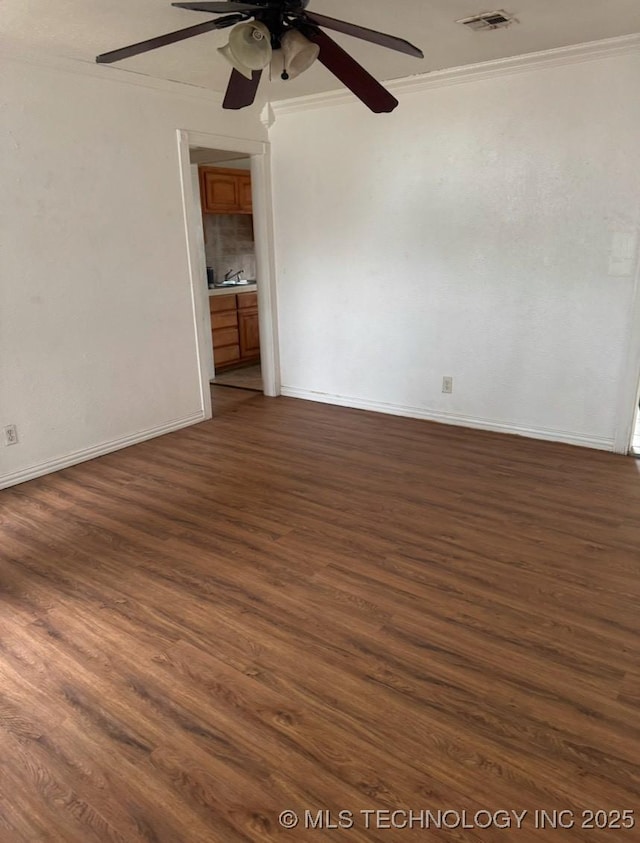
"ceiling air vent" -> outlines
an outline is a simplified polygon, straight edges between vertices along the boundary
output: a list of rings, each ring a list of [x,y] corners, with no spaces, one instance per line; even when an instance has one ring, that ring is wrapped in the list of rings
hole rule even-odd
[[[513,16],[503,10],[486,12],[462,19],[456,21],[456,23],[462,24],[474,31],[491,30],[507,27],[512,23],[516,22]]]

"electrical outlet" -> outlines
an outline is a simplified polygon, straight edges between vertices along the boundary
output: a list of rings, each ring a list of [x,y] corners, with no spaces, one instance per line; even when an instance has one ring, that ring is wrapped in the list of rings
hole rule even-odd
[[[18,443],[17,429],[15,425],[9,425],[4,428],[4,442],[5,446],[14,445]]]
[[[451,394],[453,390],[453,377],[444,376],[442,380],[442,392],[447,394]]]

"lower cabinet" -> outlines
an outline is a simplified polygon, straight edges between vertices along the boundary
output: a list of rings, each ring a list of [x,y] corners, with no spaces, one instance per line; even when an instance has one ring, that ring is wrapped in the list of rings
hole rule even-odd
[[[209,297],[211,319],[212,337],[215,368],[218,370],[259,360],[260,354],[257,297],[255,291],[245,293]]]
[[[238,318],[240,353],[242,361],[256,360],[260,358],[260,342],[257,297],[257,293],[248,293],[243,295],[238,295]]]
[[[236,295],[225,295],[223,296],[213,296],[209,298],[211,321],[214,362],[216,370],[239,362],[240,358],[239,336],[236,299]]]

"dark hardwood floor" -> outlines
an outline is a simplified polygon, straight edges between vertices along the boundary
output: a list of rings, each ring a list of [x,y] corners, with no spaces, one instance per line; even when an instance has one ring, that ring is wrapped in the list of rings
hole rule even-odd
[[[0,842],[233,843],[237,841],[574,841],[638,840],[638,828],[615,812],[639,811],[640,781],[640,462],[605,453],[215,387],[214,420],[0,492]],[[542,810],[559,811],[563,829],[539,828]],[[488,821],[486,811],[529,812],[507,830],[503,813]],[[288,831],[277,820],[285,809],[298,812],[300,823]],[[305,827],[305,809],[325,829]]]

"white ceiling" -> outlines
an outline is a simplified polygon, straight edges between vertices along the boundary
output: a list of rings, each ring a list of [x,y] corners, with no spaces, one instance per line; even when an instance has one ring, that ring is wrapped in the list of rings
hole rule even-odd
[[[496,6],[489,0],[311,0],[309,9],[403,37],[423,48],[426,57],[423,61],[335,33],[329,33],[376,77],[383,80],[610,37],[640,32],[640,0],[496,0]],[[93,61],[96,54],[211,19],[211,15],[173,8],[167,0],[3,0],[0,25],[3,38],[30,49],[38,48],[49,54]],[[228,31],[207,33],[115,64],[120,69],[166,79],[175,80],[224,92],[230,68],[214,49],[227,43]],[[341,88],[340,83],[318,62],[306,73],[294,81],[262,81],[261,99],[276,100]],[[493,9],[503,9],[515,15],[519,22],[507,29],[475,33],[453,22],[457,19]]]

